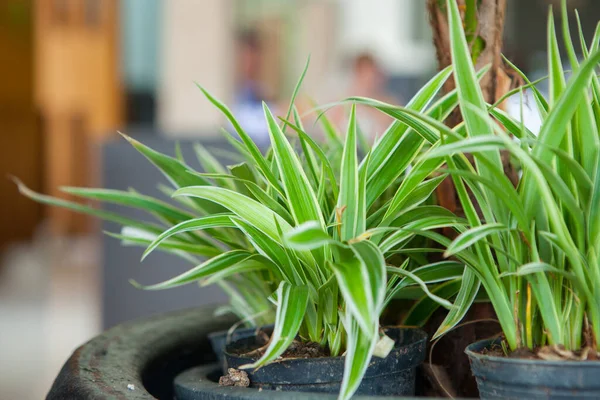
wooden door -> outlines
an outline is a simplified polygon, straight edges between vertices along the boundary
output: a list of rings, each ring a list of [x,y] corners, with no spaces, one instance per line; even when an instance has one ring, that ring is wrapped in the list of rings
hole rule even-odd
[[[44,180],[50,194],[66,197],[58,190],[58,186],[88,186],[96,181],[95,176],[99,169],[92,148],[106,137],[115,137],[117,129],[122,119],[122,102],[118,63],[118,0],[37,0],[36,5],[36,97],[44,123],[43,131],[45,146]],[[48,214],[53,231],[62,234],[85,232],[89,227],[89,219],[59,208],[48,208]]]

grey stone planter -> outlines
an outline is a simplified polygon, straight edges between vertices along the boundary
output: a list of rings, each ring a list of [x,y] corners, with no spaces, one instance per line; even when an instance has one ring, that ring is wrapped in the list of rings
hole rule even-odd
[[[180,372],[191,367],[208,363],[216,360],[208,338],[209,333],[226,329],[234,323],[233,318],[213,316],[214,307],[203,307],[158,315],[123,324],[110,329],[78,348],[66,362],[56,379],[47,397],[51,400],[76,399],[173,399],[173,380]]]

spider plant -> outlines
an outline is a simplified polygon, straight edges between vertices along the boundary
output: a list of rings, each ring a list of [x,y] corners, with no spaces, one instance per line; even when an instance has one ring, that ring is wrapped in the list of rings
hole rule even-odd
[[[447,1],[454,72],[464,123],[452,130],[424,115],[380,104],[373,104],[383,111],[407,121],[423,134],[438,136],[441,143],[422,157],[420,162],[444,161],[456,187],[469,227],[456,227],[460,234],[453,241],[430,232],[420,232],[447,247],[445,255],[468,265],[453,309],[437,332],[437,337],[457,324],[472,303],[481,284],[497,314],[508,350],[554,345],[575,351],[587,347],[597,351],[600,334],[600,141],[598,126],[600,119],[600,84],[595,72],[600,60],[600,29],[596,30],[593,42],[588,48],[581,34],[582,61],[577,59],[570,36],[565,4],[563,0],[562,34],[573,73],[567,82],[564,77],[551,10],[548,21],[548,62],[550,94],[546,99],[535,87],[530,85],[543,123],[537,137],[522,124],[494,106],[485,103],[474,71],[456,2]],[[520,165],[522,173],[516,189],[504,174],[500,156],[500,150],[508,151]],[[474,166],[466,160],[465,153],[474,155]]]
[[[265,104],[264,111],[272,146],[264,155],[243,130],[228,108],[202,88],[204,94],[227,118],[240,140],[230,140],[240,157],[240,163],[225,168],[206,150],[197,145],[196,152],[205,172],[194,171],[178,152],[175,158],[157,152],[126,136],[127,140],[166,176],[173,188],[162,190],[173,197],[175,204],[130,191],[64,187],[65,192],[82,198],[132,207],[148,212],[157,222],[141,221],[79,203],[54,198],[35,193],[19,183],[20,192],[37,201],[67,208],[121,224],[122,232],[109,234],[125,242],[146,246],[143,259],[156,250],[172,252],[192,262],[193,268],[164,282],[148,285],[134,284],[149,290],[165,289],[195,282],[220,284],[231,296],[231,306],[237,314],[255,324],[270,322],[270,310],[274,309],[274,330],[264,355],[248,368],[260,367],[278,358],[296,338],[318,343],[327,348],[332,356],[345,355],[345,369],[340,398],[349,398],[356,391],[373,354],[384,357],[391,348],[379,329],[379,317],[384,307],[399,293],[416,286],[437,304],[453,310],[453,305],[443,297],[431,292],[427,286],[459,281],[465,275],[463,262],[445,261],[428,264],[421,253],[428,250],[418,243],[417,233],[448,226],[463,227],[467,222],[442,208],[427,203],[445,174],[434,174],[439,162],[425,159],[416,162],[417,157],[438,147],[438,138],[426,135],[404,121],[395,121],[361,161],[358,156],[359,133],[353,107],[345,140],[340,140],[329,123],[324,119],[329,139],[325,146],[318,145],[305,131],[293,105],[302,77],[295,88],[286,117],[277,120]],[[422,112],[434,121],[442,121],[457,106],[459,93],[455,91],[433,102],[452,70],[447,67],[431,79],[410,101],[405,109],[417,114]],[[295,147],[285,131],[301,144]]]

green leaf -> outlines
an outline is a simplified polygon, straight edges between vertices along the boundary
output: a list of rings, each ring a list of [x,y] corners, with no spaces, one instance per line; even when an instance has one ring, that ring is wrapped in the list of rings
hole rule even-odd
[[[319,172],[319,167],[314,152],[303,136],[299,134],[299,138],[302,149],[311,178],[315,187],[318,187],[319,177],[318,170]],[[298,111],[294,106],[293,115],[294,113],[294,121],[298,126],[299,130],[305,131]]]
[[[289,223],[293,224],[293,219],[288,210],[275,199],[271,197],[268,193],[253,181],[237,177],[232,175],[210,174],[202,173],[201,176],[209,178],[216,178],[232,180],[237,183],[241,184],[243,186],[243,190],[238,190],[239,186],[233,190],[242,194],[255,199],[272,210],[283,218]]]
[[[410,171],[415,170],[415,175],[416,179],[413,180],[408,177],[404,180],[393,199],[381,225],[385,225],[400,212],[404,209],[411,209],[418,206],[427,200],[438,186],[446,177],[446,175],[441,175],[436,177],[419,183],[416,186],[413,184],[417,182],[422,175],[416,168]],[[438,164],[434,160],[433,164]],[[403,183],[408,182],[406,185]]]
[[[526,275],[533,291],[540,314],[543,320],[550,344],[554,344],[561,343],[563,338],[562,334],[563,328],[551,287],[545,274],[540,272]]]
[[[289,120],[291,115],[294,108],[294,103],[306,74],[310,63],[310,55],[309,55],[306,62],[303,70],[293,90],[285,120]],[[285,123],[282,128],[282,131],[285,132]]]
[[[544,97],[534,84],[530,81],[528,77],[506,57],[502,56],[504,62],[518,74],[527,84],[531,89],[535,98],[538,110],[543,119],[548,114],[549,107],[548,103]]]
[[[208,100],[222,112],[232,125],[244,144],[248,154],[254,161],[256,165],[266,179],[275,190],[281,191],[279,183],[270,169],[269,165],[257,146],[252,139],[242,128],[228,107],[214,97],[196,82],[197,87],[201,90]]]
[[[341,222],[341,240],[346,241],[355,237],[362,233],[357,231],[357,222],[359,213],[358,206],[358,189],[359,183],[356,138],[356,110],[354,105],[351,111],[347,135],[342,158],[340,192],[337,207],[342,213]]]
[[[189,168],[179,160],[165,155],[154,150],[146,146],[134,139],[126,135],[121,134],[129,143],[159,169],[175,188],[188,186],[203,185],[209,185],[211,184],[207,181],[189,173]],[[211,202],[198,199],[194,199],[195,205],[202,211],[210,214],[222,212],[223,208]]]
[[[208,260],[184,273],[161,283],[145,286],[133,281],[134,286],[147,290],[160,290],[184,285],[198,280],[231,267],[253,255],[245,250],[233,250],[221,254]]]
[[[106,189],[85,188],[71,187],[62,187],[62,191],[79,197],[118,204],[143,210],[159,217],[171,223],[193,218],[192,214],[178,209],[167,203],[161,201],[149,196],[145,196],[135,192]]]
[[[369,283],[372,294],[373,304],[372,323],[377,326],[385,297],[386,285],[386,265],[384,257],[379,248],[375,244],[365,240],[356,242],[350,244],[350,246],[356,256],[361,262],[361,267],[367,270],[369,277]]]
[[[266,269],[268,268],[266,264],[261,261],[262,256],[258,255],[255,255],[232,266],[228,268],[212,274],[208,278],[201,282],[201,286],[203,287],[211,285],[228,278],[234,275],[242,274],[246,274]]]
[[[167,241],[158,250],[176,255],[192,264],[196,265],[201,261],[194,255],[200,255],[206,257],[213,257],[222,253],[222,250],[212,247],[200,245],[195,245],[183,242]],[[111,232],[103,231],[108,236],[120,240],[122,246],[135,246],[146,247],[157,236],[135,228],[129,227],[123,227],[120,234]]]
[[[413,275],[422,280],[425,284],[429,285],[434,283],[438,283],[459,278],[461,277],[465,268],[464,263],[446,260],[432,263],[418,267],[411,271]],[[400,283],[405,286],[418,283],[413,280],[409,277],[404,277]]]
[[[367,206],[370,207],[406,170],[417,156],[425,143],[422,136],[410,128],[398,141],[394,150],[382,166],[382,168],[368,180],[366,196]]]
[[[407,313],[402,322],[403,325],[410,326],[423,326],[439,307],[439,304],[425,295],[415,303]],[[441,284],[434,287],[431,292],[440,297],[449,299],[455,296],[459,291],[461,287],[461,280],[453,280]]]
[[[339,191],[338,185],[335,173],[327,156],[323,150],[316,141],[307,134],[304,130],[297,126],[291,123],[286,121],[286,124],[292,128],[293,130],[297,132],[301,140],[301,143],[307,144],[315,153],[321,162],[322,167],[325,171],[330,181],[331,189],[334,194],[334,198],[337,199]]]
[[[410,272],[430,288],[434,284],[451,280],[455,280],[462,277],[463,272],[465,268],[464,264],[456,261],[442,261],[431,263],[414,269]],[[415,281],[410,277],[397,272],[397,269],[405,270],[410,260],[409,258],[399,267],[388,267],[388,272],[393,276],[395,275],[403,278],[386,292],[386,304],[398,295],[406,290],[406,288],[412,285],[419,285],[419,282]]]
[[[462,27],[462,22],[456,1],[447,0],[449,30],[452,58],[452,64],[455,71],[454,75],[459,97],[460,107],[469,136],[489,135],[493,132],[490,119],[482,117],[476,110],[487,112],[487,108],[476,76],[469,49]],[[486,193],[487,199],[501,221],[506,220],[506,208],[490,193]],[[504,171],[498,150],[486,151],[485,156],[490,162],[492,169]],[[476,160],[477,167],[483,177],[491,178],[490,168],[482,165]]]
[[[29,198],[40,203],[64,208],[84,214],[99,218],[106,221],[114,222],[122,226],[129,226],[141,229],[145,231],[157,234],[161,232],[163,228],[157,225],[143,222],[124,217],[119,214],[102,210],[74,202],[57,198],[50,196],[37,193],[28,188],[17,178],[13,178],[13,179],[17,186],[20,193]]]
[[[443,256],[448,257],[468,248],[477,242],[486,239],[486,237],[507,231],[507,227],[500,223],[492,223],[490,224],[480,225],[462,233],[457,237],[454,240],[446,250]]]
[[[340,260],[330,265],[335,274],[340,291],[346,303],[346,311],[352,314],[363,331],[368,336],[373,329],[373,320],[375,312],[373,293],[371,289],[370,276],[369,270],[360,259],[355,256],[353,252],[346,252],[346,255]]]
[[[291,227],[283,218],[267,207],[256,201],[248,197],[227,189],[216,187],[201,186],[180,188],[172,196],[184,196],[197,197],[209,200],[221,205],[240,217],[244,219],[277,242],[281,241],[280,240],[275,222],[276,219],[281,227],[284,233],[290,231]]]
[[[175,225],[163,232],[154,239],[143,253],[142,260],[144,260],[149,254],[166,240],[176,235],[186,232],[215,228],[230,227],[235,227],[235,224],[232,223],[229,215],[225,214],[219,214],[187,220]]]
[[[289,346],[294,341],[302,323],[306,311],[308,299],[308,288],[305,286],[295,286],[285,282],[281,282],[277,290],[277,311],[275,320],[274,331],[270,338],[269,345],[260,359],[251,364],[240,366],[240,369],[258,368],[267,364],[278,358]]]
[[[316,221],[308,221],[294,228],[284,236],[284,243],[292,249],[301,250],[314,250],[325,246],[332,243],[338,243],[326,233]]]
[[[465,268],[463,274],[461,286],[454,304],[455,307],[451,309],[442,323],[434,335],[432,339],[436,339],[454,327],[460,322],[471,306],[480,288],[480,282],[473,270],[469,268]]]
[[[581,101],[586,95],[588,85],[596,67],[600,60],[600,52],[596,52],[589,57],[571,77],[564,91],[544,121],[538,135],[538,139],[542,146],[535,146],[533,150],[533,155],[546,163],[550,162],[552,158],[552,154],[546,146],[553,147],[558,147],[562,141],[568,125]]]
[[[263,107],[269,130],[274,154],[279,170],[290,209],[297,225],[309,221],[319,221],[324,228],[325,224],[318,203],[316,196],[312,188],[300,162],[293,148],[277,124],[273,116],[265,103],[263,103]]]
[[[338,400],[346,400],[351,398],[358,388],[369,364],[377,341],[377,325],[372,332],[366,333],[360,328],[360,325],[349,313],[346,321],[347,339],[348,340],[344,366],[344,374]]]
[[[564,270],[555,267],[547,263],[543,262],[531,262],[518,267],[517,271],[504,273],[500,276],[525,276],[542,272],[548,272],[564,276],[570,279],[574,279],[574,276]]]
[[[410,271],[401,268],[393,267],[388,267],[387,269],[389,273],[407,277],[413,282],[420,286],[423,291],[428,296],[434,301],[440,305],[450,310],[454,307],[452,303],[447,300],[440,297],[431,292],[428,287],[426,283],[414,273]]]
[[[305,272],[297,258],[290,258],[282,246],[274,240],[261,232],[241,218],[232,217],[232,220],[244,234],[255,250],[272,262],[279,276],[290,283],[301,285],[308,281]]]
[[[368,169],[369,171],[368,177],[369,179],[379,171],[387,160],[389,159],[399,145],[399,139],[406,131],[409,128],[400,122],[394,122],[383,135],[373,148],[371,158]],[[452,71],[452,67],[446,67],[436,75],[419,90],[407,105],[407,108],[417,111],[424,110],[441,89],[449,77]],[[360,165],[361,170],[366,166]],[[351,98],[352,102],[357,98]]]
[[[204,171],[210,173],[227,175],[227,171],[219,161],[214,157],[212,153],[199,143],[195,143],[193,146],[196,156]],[[229,180],[225,179],[215,180],[215,182],[220,186],[225,187],[231,189],[235,189],[235,185]]]

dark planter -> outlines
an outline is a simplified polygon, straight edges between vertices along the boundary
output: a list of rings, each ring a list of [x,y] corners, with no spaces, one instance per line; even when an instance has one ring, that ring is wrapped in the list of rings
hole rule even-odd
[[[389,355],[384,359],[374,357],[370,363],[357,393],[367,395],[391,396],[396,395],[403,396],[414,395],[415,387],[416,367],[424,361],[427,336],[423,331],[416,329],[394,329],[386,330],[387,335],[396,341],[395,347]],[[343,375],[345,357],[324,357],[322,358],[302,358],[290,359],[270,364],[256,370],[247,370],[252,387],[266,390],[333,393],[339,392]],[[236,355],[236,349],[244,349],[256,347],[257,343],[256,336],[239,340],[226,347],[225,355],[227,367],[234,368],[253,362],[253,359]]]
[[[247,328],[237,329],[230,334],[229,334],[228,330],[226,330],[210,333],[208,337],[210,341],[212,349],[215,354],[220,365],[222,365],[225,369],[224,361],[225,363],[224,354],[225,346],[230,343],[256,335],[256,330],[261,328],[251,327],[253,328]]]
[[[473,374],[476,378],[481,398],[488,399],[600,399],[600,361],[557,361],[531,360],[484,355],[480,352],[495,344],[500,344],[500,339],[476,342],[467,347],[466,352],[469,357]]]

